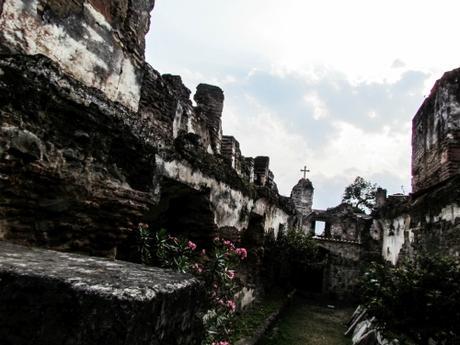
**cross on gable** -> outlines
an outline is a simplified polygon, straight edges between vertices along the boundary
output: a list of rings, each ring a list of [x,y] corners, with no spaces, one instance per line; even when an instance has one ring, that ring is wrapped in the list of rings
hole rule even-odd
[[[306,179],[306,175],[308,171],[309,172],[311,171],[306,169],[308,168],[305,166],[304,165],[304,169],[300,170],[300,171],[304,173],[304,177],[302,178]]]

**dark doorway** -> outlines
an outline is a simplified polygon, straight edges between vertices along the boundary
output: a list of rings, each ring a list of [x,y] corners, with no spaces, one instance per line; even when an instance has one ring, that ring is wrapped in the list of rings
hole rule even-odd
[[[214,221],[214,214],[212,205],[209,196],[210,194],[209,189],[196,190],[182,183],[164,177],[160,185],[161,191],[160,202],[153,208],[146,212],[144,222],[149,224],[152,231],[157,231],[161,229],[166,229],[172,236],[182,236],[196,243],[202,248],[209,248],[213,239],[217,233],[217,227]],[[138,262],[140,258],[138,252],[138,238],[136,233],[133,233],[131,237],[117,248],[117,259]]]
[[[217,227],[214,221],[214,214],[212,205],[209,198],[210,193],[208,189],[196,190],[182,183],[169,179],[164,178],[161,184],[161,196],[159,205],[151,210],[145,220],[155,229],[165,229],[173,235],[181,235],[201,244],[209,243],[217,233]]]
[[[298,277],[296,284],[297,289],[305,292],[317,294],[321,294],[323,291],[324,271],[324,267],[308,267],[303,270],[302,275]]]

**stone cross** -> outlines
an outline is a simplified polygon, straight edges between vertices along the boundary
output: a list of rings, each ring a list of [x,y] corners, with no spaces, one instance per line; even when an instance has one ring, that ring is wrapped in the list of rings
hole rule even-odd
[[[311,171],[306,169],[308,168],[305,166],[304,165],[304,169],[300,170],[300,171],[304,173],[304,177],[302,178],[306,179],[306,175],[308,171],[309,172]]]

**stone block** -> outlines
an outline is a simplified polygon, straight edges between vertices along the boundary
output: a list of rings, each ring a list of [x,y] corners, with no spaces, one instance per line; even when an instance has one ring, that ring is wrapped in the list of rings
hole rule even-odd
[[[106,344],[119,345],[199,344],[202,336],[202,323],[197,314],[204,298],[199,281],[191,276],[137,264],[39,249],[33,249],[0,241],[0,341],[2,345],[64,345],[102,345]]]

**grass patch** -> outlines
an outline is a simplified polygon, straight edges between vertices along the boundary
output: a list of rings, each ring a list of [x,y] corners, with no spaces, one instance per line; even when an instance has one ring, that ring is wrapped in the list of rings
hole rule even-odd
[[[345,329],[345,325],[353,313],[351,309],[331,309],[321,306],[310,305],[308,302],[300,298],[296,298],[293,302],[292,306],[287,310],[282,318],[275,326],[276,327],[257,344],[262,345],[330,345],[351,345],[351,340],[343,335]]]
[[[283,304],[287,297],[285,294],[274,294],[261,301],[257,302],[248,309],[243,312],[235,321],[234,326],[234,331],[231,337],[231,344],[243,338],[249,338],[253,336],[256,331],[270,315],[279,309]]]

